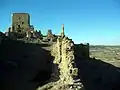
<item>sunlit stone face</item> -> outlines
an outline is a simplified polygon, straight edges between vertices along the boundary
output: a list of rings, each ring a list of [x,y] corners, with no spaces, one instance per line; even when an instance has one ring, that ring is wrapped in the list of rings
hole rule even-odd
[[[25,13],[14,13],[12,17],[12,26],[14,26],[16,32],[18,29],[18,28],[22,28],[24,31],[25,29],[30,27],[30,19],[29,14]]]

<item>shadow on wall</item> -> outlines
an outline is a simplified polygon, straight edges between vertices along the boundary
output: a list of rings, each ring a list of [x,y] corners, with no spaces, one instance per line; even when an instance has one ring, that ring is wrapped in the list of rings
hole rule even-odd
[[[50,52],[42,48],[43,47],[36,44],[25,44],[24,42],[11,40],[9,39],[2,39],[2,41],[0,45],[0,71],[1,75],[0,76],[0,80],[2,84],[2,86],[0,90],[36,90],[36,88],[40,85],[42,85],[46,83],[46,79],[47,81],[50,77],[52,69],[52,63],[53,57],[51,57]]]
[[[79,44],[75,44],[74,46],[74,49],[77,55],[81,57],[88,58],[89,58],[89,43],[85,44],[81,44],[83,43]]]
[[[93,58],[87,60],[79,57],[80,56],[76,56],[76,64],[79,69],[78,72],[79,70],[78,74],[79,72],[79,78],[81,78],[81,80],[86,89],[87,90],[120,90],[120,69],[110,64],[104,62],[100,60],[95,59],[91,59]]]

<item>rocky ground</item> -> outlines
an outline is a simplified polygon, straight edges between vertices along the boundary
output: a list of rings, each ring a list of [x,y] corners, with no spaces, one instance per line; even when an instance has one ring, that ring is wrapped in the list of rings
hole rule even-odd
[[[120,46],[104,46],[100,45],[102,46],[98,45],[100,46],[96,45],[98,46],[90,46],[90,57],[95,57],[97,59],[101,59],[101,60],[109,63],[114,65],[118,67],[120,67]]]

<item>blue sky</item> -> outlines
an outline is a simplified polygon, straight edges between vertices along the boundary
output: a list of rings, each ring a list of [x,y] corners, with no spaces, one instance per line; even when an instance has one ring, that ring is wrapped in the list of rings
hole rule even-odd
[[[120,45],[120,1],[118,0],[0,0],[0,30],[2,31],[6,31],[7,29],[11,24],[11,14],[15,12],[28,12],[31,16],[31,23],[36,29],[41,30],[43,34],[46,34],[48,29],[52,29],[52,32],[56,34],[60,34],[61,30],[61,25],[64,24],[65,26],[65,33],[68,37],[72,38],[75,43],[83,43],[88,42],[93,45],[100,45],[98,44],[107,45]]]

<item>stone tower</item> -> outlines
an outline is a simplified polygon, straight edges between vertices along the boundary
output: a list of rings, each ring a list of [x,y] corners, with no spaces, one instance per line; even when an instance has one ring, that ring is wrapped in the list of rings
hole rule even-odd
[[[27,28],[31,27],[30,26],[30,17],[28,13],[13,13],[12,18],[12,28],[13,32],[25,32]]]

